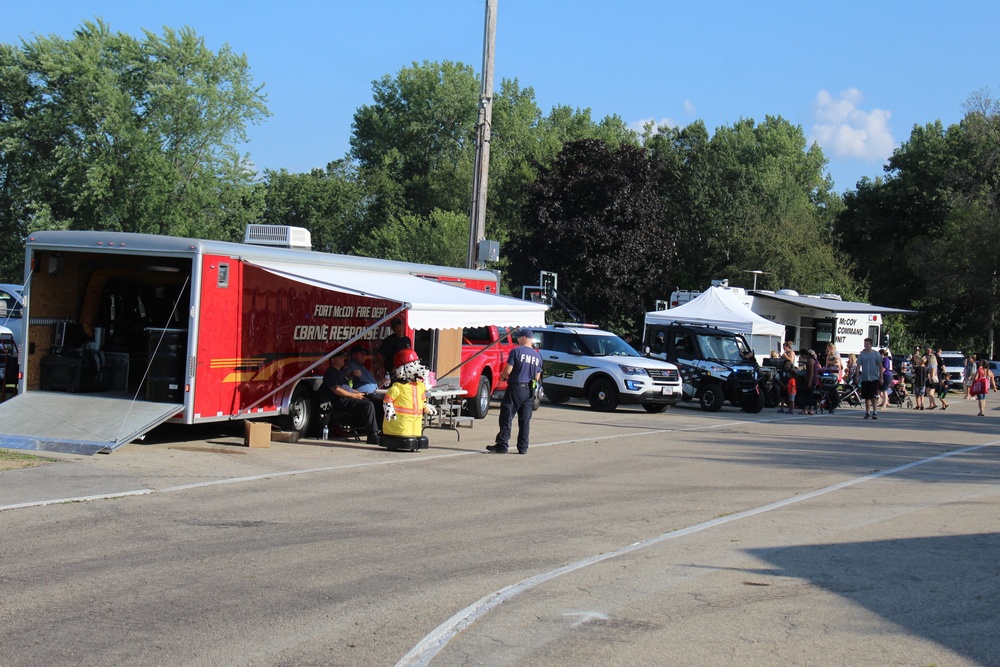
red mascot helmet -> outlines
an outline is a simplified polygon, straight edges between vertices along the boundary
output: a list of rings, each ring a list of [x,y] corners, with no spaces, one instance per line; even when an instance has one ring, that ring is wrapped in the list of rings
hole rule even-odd
[[[413,349],[403,349],[396,353],[394,360],[394,367],[397,368],[413,362],[419,362],[419,357]]]

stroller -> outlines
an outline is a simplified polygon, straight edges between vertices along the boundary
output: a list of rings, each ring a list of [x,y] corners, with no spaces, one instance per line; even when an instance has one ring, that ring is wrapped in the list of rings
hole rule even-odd
[[[890,405],[895,405],[899,407],[913,408],[913,402],[909,393],[907,392],[905,378],[901,377],[898,373],[893,372],[892,386],[887,389],[888,400]]]
[[[857,407],[861,406],[863,402],[859,393],[859,385],[850,383],[845,383],[838,386],[839,400],[841,404],[846,404],[852,407]]]

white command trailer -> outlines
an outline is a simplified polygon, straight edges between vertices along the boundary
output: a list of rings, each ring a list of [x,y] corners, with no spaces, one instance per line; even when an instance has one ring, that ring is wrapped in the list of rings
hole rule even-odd
[[[758,290],[747,293],[752,297],[751,310],[762,317],[785,326],[785,340],[792,341],[795,349],[812,349],[822,356],[828,343],[833,343],[842,357],[862,351],[865,338],[871,338],[876,349],[883,344],[882,327],[884,314],[907,314],[915,311],[884,307],[861,302],[844,301],[840,296],[831,294],[815,295],[800,295],[793,290],[781,290],[774,292]]]
[[[268,418],[302,433],[310,429],[326,360],[338,349],[360,342],[373,358],[381,340],[392,332],[387,323],[395,316],[402,318],[416,350],[431,369],[453,369],[461,360],[461,331],[466,326],[543,326],[546,306],[498,295],[496,275],[487,272],[330,254],[283,247],[114,232],[49,231],[33,233],[27,238],[23,310],[25,326],[18,344],[22,371],[16,397],[0,404],[0,447],[83,453],[108,452],[137,438],[164,421],[187,424],[235,419]]]

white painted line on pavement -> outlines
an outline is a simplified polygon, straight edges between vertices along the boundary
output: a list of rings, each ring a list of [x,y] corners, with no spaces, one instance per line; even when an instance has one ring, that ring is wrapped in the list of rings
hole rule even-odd
[[[660,543],[775,510],[852,486],[947,458],[1000,444],[1000,439],[991,442],[955,450],[906,464],[887,470],[852,479],[830,486],[797,495],[759,507],[712,520],[660,535],[650,539],[632,544],[615,551],[595,555],[538,575],[491,593],[458,612],[427,635],[407,654],[399,660],[396,667],[425,666],[446,646],[451,639],[502,603],[545,582],[597,563],[634,552]]]
[[[486,453],[481,451],[464,451],[393,460],[352,464],[267,473],[257,475],[213,480],[159,489],[151,489],[147,488],[102,494],[33,501],[4,505],[0,505],[0,511],[48,506],[60,504],[114,499],[126,497],[187,490],[226,484],[241,483],[299,475],[375,466],[404,464],[451,457]],[[690,432],[776,421],[787,421],[787,417],[774,419],[729,421],[721,421],[717,423],[686,428],[668,428],[629,432],[610,435],[548,442],[530,445],[535,448],[583,442],[597,442],[630,437],[637,437],[676,432]]]
[[[418,458],[402,458],[393,460],[339,465],[268,473],[263,473],[256,475],[212,480],[156,489],[145,488],[120,492],[24,502],[0,506],[0,511],[38,507],[60,504],[114,499],[131,496],[146,495],[157,493],[173,492],[229,484],[250,482],[292,476],[387,465],[398,465],[452,457],[484,454],[484,451],[464,451],[422,456]],[[659,429],[659,430],[635,432],[598,437],[541,443],[532,447],[540,447],[584,441],[595,441],[615,439],[625,437],[635,437],[667,432],[675,429]]]
[[[396,465],[409,462],[422,461],[481,453],[479,452],[454,452],[444,454],[407,459],[352,464],[266,473],[256,475],[212,480],[156,489],[141,489],[97,495],[73,497],[57,499],[34,501],[0,506],[0,511],[58,504],[113,499],[129,496],[181,491],[199,488],[236,483],[241,483],[313,473],[343,470],[354,468],[387,465]]]
[[[256,475],[212,480],[156,489],[145,488],[127,491],[95,495],[70,497],[55,499],[31,501],[0,506],[0,511],[38,507],[60,504],[113,499],[132,496],[181,491],[227,484],[240,483],[300,475],[386,465],[396,465],[461,456],[485,454],[482,450],[473,451],[453,452],[387,461],[370,462],[266,473]],[[550,442],[530,445],[535,448],[580,442],[594,442],[629,437],[637,437],[678,431],[678,429],[656,429],[651,430]],[[752,422],[723,422],[733,426]],[[702,428],[715,428],[716,424]]]
[[[130,491],[87,496],[24,502],[0,506],[0,511],[52,505],[65,503],[84,502],[95,500],[101,500],[118,498],[130,496],[145,495],[154,493],[154,489],[139,489]]]

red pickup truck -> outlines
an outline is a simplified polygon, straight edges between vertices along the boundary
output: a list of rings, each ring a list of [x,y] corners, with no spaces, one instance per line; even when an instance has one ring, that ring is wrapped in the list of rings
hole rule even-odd
[[[492,396],[505,390],[507,383],[499,379],[510,349],[517,347],[516,340],[512,340],[513,328],[492,326],[468,328],[463,330],[462,359],[460,382],[468,397],[466,403],[468,414],[477,419],[484,418],[488,413]]]

